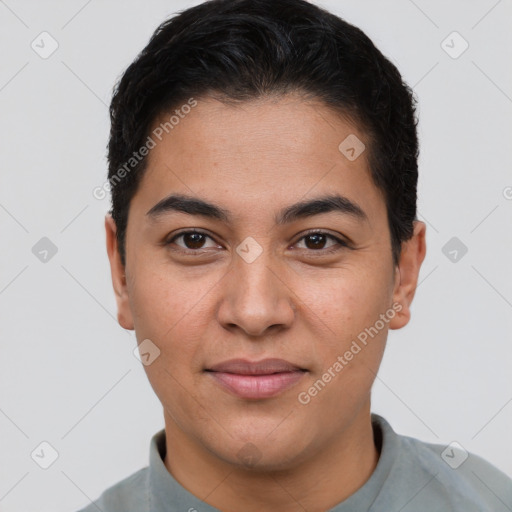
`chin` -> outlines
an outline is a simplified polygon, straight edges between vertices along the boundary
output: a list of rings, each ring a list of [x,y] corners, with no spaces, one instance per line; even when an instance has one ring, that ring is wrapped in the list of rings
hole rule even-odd
[[[279,436],[274,432],[269,437],[269,433],[275,428],[275,423],[273,429],[268,429],[267,423],[264,428],[258,429],[256,425],[252,424],[250,429],[245,430],[245,435],[231,437],[224,432],[223,438],[215,437],[215,441],[209,447],[210,451],[223,460],[231,465],[237,466],[241,469],[259,472],[281,471],[290,469],[297,465],[305,456],[308,444],[299,431],[294,435],[288,431],[282,431]]]

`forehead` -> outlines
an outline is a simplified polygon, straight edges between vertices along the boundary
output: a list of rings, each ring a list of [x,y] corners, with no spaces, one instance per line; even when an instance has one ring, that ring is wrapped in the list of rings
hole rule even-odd
[[[367,159],[367,141],[365,135],[352,123],[321,103],[306,101],[296,95],[248,101],[234,105],[207,98],[198,98],[195,108],[181,110],[179,106],[169,113],[165,113],[156,120],[151,130],[155,145],[148,155],[146,170],[136,195],[145,197],[149,207],[171,192],[179,192],[209,198],[221,196],[228,202],[242,208],[251,202],[253,208],[266,209],[270,205],[295,202],[308,195],[322,195],[340,193],[360,203],[383,202],[380,192],[372,182]]]
[[[164,113],[154,123],[153,132],[158,129],[164,144],[157,144],[156,151],[152,151],[149,156],[149,163],[164,156],[168,149],[176,156],[185,155],[189,158],[196,156],[202,159],[213,158],[235,160],[246,159],[254,163],[255,151],[260,150],[259,158],[263,157],[266,163],[268,157],[275,159],[277,165],[284,157],[289,161],[300,159],[313,159],[319,163],[333,159],[337,160],[340,155],[339,145],[347,136],[354,135],[361,141],[367,137],[354,124],[318,101],[307,101],[297,94],[259,98],[248,101],[227,104],[209,97],[196,99],[196,106],[186,114],[182,113],[180,118],[172,113],[179,113],[186,105],[179,106],[169,113]],[[170,127],[168,121],[172,118],[174,125]]]

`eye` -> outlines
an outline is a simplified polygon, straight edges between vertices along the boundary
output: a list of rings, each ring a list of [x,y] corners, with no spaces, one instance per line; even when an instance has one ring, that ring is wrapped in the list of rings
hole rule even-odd
[[[164,243],[167,246],[175,245],[179,249],[171,248],[175,250],[188,253],[200,253],[202,249],[221,248],[208,234],[195,230],[178,233]],[[349,247],[348,243],[341,239],[329,233],[317,230],[308,233],[302,236],[295,245],[305,244],[299,249],[311,252],[328,253]],[[209,239],[211,245],[206,245]]]
[[[214,247],[220,247],[213,240],[210,236],[202,232],[198,231],[185,231],[187,232],[182,232],[176,235],[167,241],[165,245],[170,245],[174,243],[179,247],[186,250],[182,252],[192,251],[193,252],[202,249],[206,249]],[[208,239],[212,241],[214,245],[207,246],[205,244]],[[176,243],[176,241],[182,239],[182,244]]]
[[[341,248],[339,247],[348,247],[347,242],[326,232],[320,231],[314,231],[308,233],[301,238],[298,243],[304,242],[305,248],[314,251],[332,252]],[[332,241],[330,245],[328,245],[328,241]]]

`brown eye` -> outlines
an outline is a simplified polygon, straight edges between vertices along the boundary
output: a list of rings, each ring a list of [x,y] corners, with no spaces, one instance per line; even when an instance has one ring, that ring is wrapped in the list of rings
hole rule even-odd
[[[314,251],[325,250],[325,251],[332,250],[336,248],[336,246],[347,247],[347,243],[340,239],[334,236],[327,233],[321,232],[314,232],[307,234],[300,239],[299,243],[303,242],[306,248]],[[331,242],[329,245],[329,240]]]
[[[324,248],[325,244],[326,244],[327,236],[323,234],[317,234],[319,233],[315,234],[308,235],[304,238],[306,245],[308,249],[320,249]]]
[[[198,233],[187,233],[182,235],[185,246],[190,249],[197,249],[202,248],[205,241],[205,235]]]
[[[219,247],[214,242],[212,238],[204,233],[195,231],[186,231],[178,234],[170,239],[165,245],[175,245],[184,250],[184,251],[188,250],[192,252],[196,250],[205,249],[215,247]],[[212,243],[212,245],[205,245],[209,239]],[[181,243],[176,242],[181,240]]]

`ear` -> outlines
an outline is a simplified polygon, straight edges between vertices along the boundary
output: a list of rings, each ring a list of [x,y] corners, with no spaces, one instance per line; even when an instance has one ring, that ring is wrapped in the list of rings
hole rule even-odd
[[[117,228],[115,222],[109,213],[105,218],[106,241],[107,251],[110,263],[112,282],[116,299],[118,311],[117,315],[119,324],[125,329],[134,330],[134,325],[129,300],[126,281],[125,266],[122,264],[116,234]]]
[[[410,306],[414,297],[417,285],[420,268],[426,253],[426,242],[425,238],[426,230],[426,224],[420,221],[415,221],[413,234],[412,238],[407,241],[402,243],[400,256],[395,275],[395,283],[393,295],[393,304],[397,304],[396,309],[397,313],[391,321],[389,325],[391,329],[399,329],[406,325],[410,319]]]

